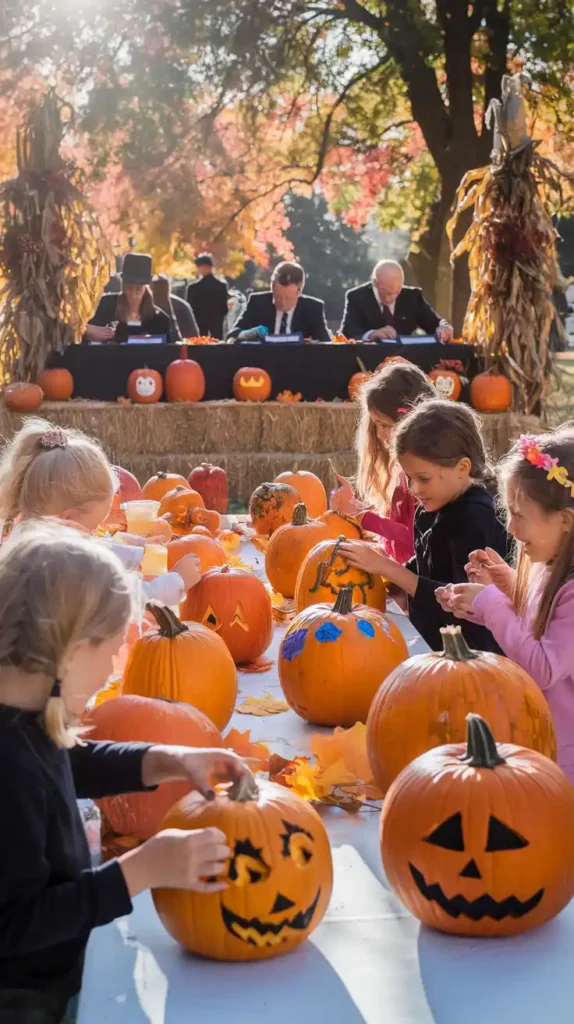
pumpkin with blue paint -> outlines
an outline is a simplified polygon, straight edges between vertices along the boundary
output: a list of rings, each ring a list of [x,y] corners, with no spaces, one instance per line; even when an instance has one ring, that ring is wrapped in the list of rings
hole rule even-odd
[[[384,580],[361,569],[350,566],[346,559],[339,552],[340,545],[345,543],[345,536],[340,535],[337,540],[327,540],[319,543],[309,551],[300,568],[295,589],[295,605],[298,613],[312,605],[324,602],[333,602],[343,588],[350,587],[352,592],[352,604],[362,604],[384,612],[386,607],[386,588]]]
[[[352,603],[353,590],[350,586],[341,589],[334,605],[324,603],[310,606],[296,616],[281,643],[278,661],[279,678],[286,699],[292,709],[303,719],[318,725],[352,727],[357,721],[366,722],[371,703],[381,684],[394,669],[408,657],[408,649],[400,629],[379,610]]]

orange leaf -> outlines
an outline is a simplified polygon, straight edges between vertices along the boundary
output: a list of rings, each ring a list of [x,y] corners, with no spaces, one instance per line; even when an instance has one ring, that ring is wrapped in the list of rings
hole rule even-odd
[[[266,743],[251,741],[251,731],[249,730],[242,732],[234,728],[224,738],[225,745],[233,750],[242,757],[248,758],[257,762],[257,765],[251,766],[257,771],[265,771],[269,770],[270,751]]]
[[[367,788],[370,799],[381,799],[381,795],[374,786],[372,780],[372,773],[367,754],[365,724],[357,723],[350,729],[336,728],[331,736],[316,734],[311,737],[310,743],[312,752],[316,757],[321,770],[336,785],[349,786],[354,782],[359,784],[363,793]],[[335,765],[342,777],[337,780],[334,776],[332,770]]]
[[[288,785],[286,777],[294,771],[296,767],[294,761],[289,760],[284,758],[280,755],[272,753],[269,760],[269,777],[270,781],[286,786]]]

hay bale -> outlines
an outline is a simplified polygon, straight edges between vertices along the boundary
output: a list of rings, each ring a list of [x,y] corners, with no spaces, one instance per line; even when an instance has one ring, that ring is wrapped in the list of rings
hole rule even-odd
[[[352,402],[338,403],[307,403],[285,404],[273,402],[260,406],[262,421],[262,434],[260,450],[271,452],[295,452],[313,454],[352,449],[358,420],[358,406]]]

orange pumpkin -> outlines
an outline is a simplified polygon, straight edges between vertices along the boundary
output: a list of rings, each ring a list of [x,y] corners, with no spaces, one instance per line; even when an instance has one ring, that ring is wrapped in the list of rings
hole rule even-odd
[[[437,368],[429,372],[428,376],[434,384],[440,398],[456,401],[460,396],[462,389],[462,382],[458,373],[452,370]]]
[[[271,642],[273,631],[272,609],[269,595],[263,582],[251,573],[225,565],[220,568],[213,568],[206,572],[199,583],[189,590],[181,611],[184,619],[196,621],[217,633],[226,644],[236,664],[244,664],[254,661],[263,654]]]
[[[511,382],[503,375],[490,371],[476,375],[471,382],[470,389],[470,398],[472,406],[479,411],[493,413],[506,412],[512,405],[513,395]]]
[[[250,499],[249,508],[251,522],[257,535],[268,537],[281,526],[291,522],[295,507],[299,500],[298,492],[288,485],[280,483],[263,483],[253,493]]]
[[[45,369],[41,374],[38,380],[38,383],[43,392],[45,401],[67,401],[72,397],[74,386],[72,374],[66,368],[55,368],[53,369]]]
[[[305,504],[298,504],[294,511],[292,522],[281,527],[272,535],[265,556],[266,575],[274,591],[289,599],[294,597],[298,573],[306,556],[315,545],[329,536],[327,526],[307,517],[307,510]]]
[[[381,683],[408,655],[408,649],[399,628],[379,611],[362,605],[352,605],[353,593],[351,587],[344,587],[339,592],[335,604],[316,604],[307,608],[295,617],[282,641],[278,661],[279,678],[286,699],[295,712],[309,722],[326,726],[353,726],[357,721],[366,722],[371,702]]]
[[[162,497],[158,514],[160,517],[168,513],[176,518],[185,515],[188,511],[197,508],[203,508],[203,500],[197,492],[190,489],[188,485],[177,485],[174,489],[168,492]],[[197,522],[190,525],[200,525]]]
[[[336,510],[329,510],[319,517],[318,521],[326,527],[327,531],[327,538],[335,540],[344,535],[347,539],[363,539],[364,533],[359,522],[354,518]]]
[[[181,348],[181,357],[173,361],[168,367],[165,374],[166,399],[170,402],[199,402],[204,397],[206,386],[204,373],[202,368],[196,361],[188,359],[188,349],[184,344]]]
[[[235,398],[240,401],[247,401],[264,402],[270,397],[272,386],[271,379],[268,373],[263,369],[252,367],[243,367],[236,372],[233,379],[233,393]]]
[[[200,526],[205,527],[213,536],[220,527],[221,518],[218,512],[200,507],[194,507],[191,511],[191,520],[194,526]]]
[[[381,577],[373,576],[365,571],[351,567],[339,552],[340,545],[347,539],[341,535],[337,541],[327,540],[316,545],[307,555],[300,568],[295,590],[295,605],[298,613],[312,605],[325,602],[330,603],[336,599],[341,589],[345,587],[352,587],[353,604],[362,604],[385,611],[386,603],[386,587]]]
[[[151,603],[147,606],[157,621],[157,629],[136,640],[130,650],[124,674],[123,693],[187,703],[203,712],[219,730],[225,727],[232,715],[237,694],[237,678],[234,662],[225,644],[216,634],[195,622],[183,623],[166,607]]]
[[[466,713],[475,712],[487,718],[502,742],[514,742],[539,751],[552,759],[556,759],[556,740],[551,714],[543,694],[525,671],[507,658],[493,653],[470,651],[458,626],[449,626],[442,629],[444,651],[418,655],[407,660],[392,673],[381,687],[373,702],[367,724],[368,755],[376,783],[384,793],[402,769],[412,760],[431,748],[444,744],[460,742],[464,739]]]
[[[364,370],[353,374],[348,383],[348,398],[353,401],[357,399],[360,395],[363,385],[369,381],[372,375],[369,371]]]
[[[135,370],[129,375],[127,385],[128,396],[133,402],[141,404],[152,404],[158,402],[162,396],[163,392],[163,381],[161,375],[156,371],[145,368]]]
[[[91,729],[86,738],[97,741],[138,742],[196,747],[224,747],[221,735],[208,717],[188,704],[153,699],[132,695],[119,697],[104,702],[82,716],[82,726]],[[114,832],[141,840],[146,840],[156,833],[169,809],[191,789],[189,781],[164,782],[154,791],[102,798],[95,801],[108,820]]]
[[[328,507],[326,491],[322,482],[315,474],[305,471],[283,472],[277,477],[275,482],[284,483],[294,488],[300,496],[300,501],[305,504],[308,513],[311,518],[316,518],[326,512]]]
[[[210,530],[203,526],[193,526],[190,532],[191,535],[199,535],[208,537],[213,539],[213,535]]]
[[[205,572],[209,569],[225,564],[226,556],[222,547],[214,538],[191,533],[183,537],[171,541],[168,545],[168,571],[172,571],[179,560],[188,554],[195,554],[199,560],[201,572]]]
[[[142,490],[142,495],[144,499],[157,501],[161,502],[165,495],[177,487],[187,487],[189,486],[185,478],[179,474],[167,473],[160,471],[147,481]]]
[[[415,917],[428,926],[448,933],[471,936],[506,936],[524,932],[551,919],[565,907],[574,893],[574,788],[559,767],[540,753],[514,744],[497,745],[486,722],[476,714],[467,715],[467,744],[440,746],[419,756],[400,773],[385,798],[381,822],[381,850],[386,875],[392,888]]]
[[[14,383],[7,386],[4,390],[4,403],[7,409],[14,412],[23,413],[27,413],[36,411],[42,403],[44,397],[42,390],[37,384],[27,383]]]

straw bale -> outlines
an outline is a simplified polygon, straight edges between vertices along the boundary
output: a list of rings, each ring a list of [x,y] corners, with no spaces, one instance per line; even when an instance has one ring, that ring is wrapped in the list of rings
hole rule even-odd
[[[262,443],[260,449],[270,452],[297,452],[313,454],[352,449],[358,420],[358,407],[354,402],[343,403],[298,403],[294,404],[266,403],[260,407],[262,419]]]

